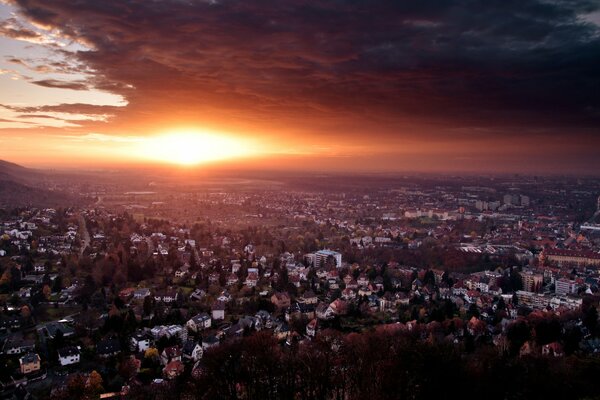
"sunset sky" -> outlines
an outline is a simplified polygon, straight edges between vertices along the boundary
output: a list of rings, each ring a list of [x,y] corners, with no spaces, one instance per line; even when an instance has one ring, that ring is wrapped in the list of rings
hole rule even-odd
[[[600,0],[481,0],[360,1],[98,0],[0,0],[0,158],[28,166],[61,168],[119,166],[157,162],[190,165],[220,163],[264,169],[399,171],[484,171],[597,173],[600,169]]]

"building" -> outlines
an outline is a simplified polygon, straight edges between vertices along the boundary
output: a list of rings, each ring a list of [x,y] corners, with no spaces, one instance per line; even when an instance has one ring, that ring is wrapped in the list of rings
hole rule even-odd
[[[331,250],[321,250],[314,252],[312,257],[309,257],[313,263],[314,268],[319,268],[323,267],[327,265],[333,265],[338,268],[341,268],[342,264],[342,254]]]
[[[35,353],[28,353],[20,358],[19,361],[20,366],[20,370],[22,374],[27,374],[41,370],[40,369],[40,360],[39,356]]]
[[[58,356],[61,366],[65,366],[74,364],[79,363],[80,359],[80,351],[78,347],[72,346],[68,346],[62,348],[58,350]]]
[[[211,327],[211,317],[206,313],[202,313],[193,317],[187,321],[186,325],[191,331],[196,332],[206,329]]]
[[[115,356],[121,352],[121,348],[119,340],[112,338],[108,338],[110,339],[105,339],[98,342],[96,346],[96,353],[99,357],[106,358],[110,357]]]
[[[203,354],[203,350],[201,344],[194,340],[188,339],[183,345],[182,350],[183,360],[191,361],[196,362],[201,359]]]
[[[540,261],[552,264],[556,264],[560,266],[565,265],[583,266],[592,265],[600,266],[600,254],[592,251],[586,251],[559,249],[551,249],[549,250],[545,250],[540,256]]]
[[[225,317],[225,305],[222,301],[218,301],[213,305],[212,310],[212,319],[217,320],[223,320]]]
[[[274,304],[276,308],[281,309],[285,309],[291,306],[291,301],[290,297],[287,293],[283,292],[277,292],[272,295],[270,300]]]
[[[572,294],[577,292],[577,285],[575,281],[563,278],[562,278],[555,281],[555,294],[562,295]]]
[[[137,331],[139,332],[134,333],[130,339],[130,347],[132,351],[139,352],[143,352],[150,348],[152,339],[151,335],[147,333],[142,331]]]
[[[543,283],[543,275],[534,273],[530,271],[522,271],[520,275],[524,291],[531,292],[538,292],[541,290]]]

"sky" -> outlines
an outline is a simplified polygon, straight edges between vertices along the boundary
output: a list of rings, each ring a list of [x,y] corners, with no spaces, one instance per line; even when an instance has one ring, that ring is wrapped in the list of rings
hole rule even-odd
[[[411,1],[239,0],[0,0],[0,158],[33,167],[68,168],[166,163],[189,165],[227,164],[241,167],[286,170],[384,171],[467,171],[541,173],[597,173],[600,169],[600,0],[429,0]]]

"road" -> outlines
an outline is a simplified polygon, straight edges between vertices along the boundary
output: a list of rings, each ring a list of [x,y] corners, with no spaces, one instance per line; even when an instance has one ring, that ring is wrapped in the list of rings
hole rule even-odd
[[[80,240],[83,242],[80,250],[80,254],[78,255],[82,256],[86,248],[90,245],[91,241],[90,236],[85,219],[82,214],[79,214],[79,232],[82,239]]]

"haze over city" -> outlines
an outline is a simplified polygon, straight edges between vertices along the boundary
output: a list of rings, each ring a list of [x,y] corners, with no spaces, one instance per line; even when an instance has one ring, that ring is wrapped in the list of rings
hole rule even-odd
[[[523,400],[600,400],[600,0],[0,0],[0,400],[263,400]]]
[[[473,171],[555,173],[591,173],[600,167],[599,106],[600,14],[598,1],[564,1],[482,2],[458,1],[384,2],[191,1],[129,2],[4,0],[0,5],[0,141],[2,158],[29,166],[61,168],[122,166],[158,163],[201,165],[218,162],[245,168],[354,171]]]

